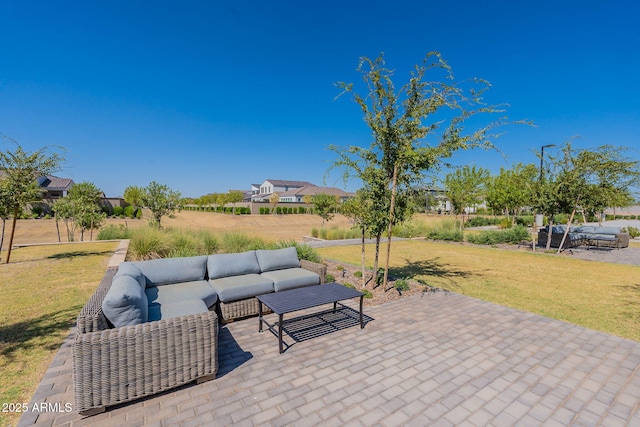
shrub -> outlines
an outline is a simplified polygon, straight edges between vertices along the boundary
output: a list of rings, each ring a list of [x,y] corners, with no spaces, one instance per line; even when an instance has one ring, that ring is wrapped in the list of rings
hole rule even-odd
[[[328,273],[326,276],[326,279],[327,283],[335,282],[335,278],[332,274]]]
[[[305,260],[318,263],[322,263],[322,258],[313,247],[303,243],[299,243],[293,240],[281,240],[274,244],[269,247],[269,249],[277,249],[289,247],[295,247],[299,258]]]
[[[518,243],[524,241],[529,241],[531,237],[526,227],[519,225],[505,230],[490,230],[467,236],[467,240],[471,243],[485,245],[491,245],[505,243]]]
[[[124,210],[123,207],[119,206],[114,206],[113,209],[113,216],[119,217],[119,216],[123,214]]]
[[[498,227],[502,229],[507,229],[511,227],[512,227],[512,221],[510,218],[504,217],[505,218],[501,218],[500,222],[498,223]]]
[[[142,209],[140,208],[139,207],[136,211],[135,217],[138,219],[141,219],[142,217]]]
[[[262,249],[266,247],[266,243],[262,239],[255,237],[250,237],[244,234],[235,232],[224,233],[222,237],[222,250],[227,253],[235,253],[258,249]]]
[[[456,221],[452,220],[446,220],[441,222],[434,227],[430,228],[426,234],[427,239],[437,240],[452,241],[462,242],[464,237],[463,233],[458,227]]]
[[[123,214],[127,217],[132,218],[134,218],[134,211],[133,206],[129,205],[130,206],[126,206],[123,210]]]
[[[396,281],[394,285],[395,289],[399,291],[406,291],[410,289],[410,287],[406,279],[400,279]]]
[[[636,227],[630,226],[626,228],[626,229],[629,234],[630,237],[633,238],[640,236],[640,229],[639,229]]]
[[[312,227],[311,233],[312,237],[317,238],[318,238],[319,234],[319,230],[318,229],[314,227],[313,229]]]
[[[533,215],[524,215],[516,217],[516,224],[521,225],[527,227],[527,226],[531,226],[534,222],[535,220]]]
[[[465,223],[465,227],[478,227],[492,225],[497,225],[501,220],[501,218],[492,217],[494,218],[480,216],[476,216],[471,218]]]
[[[155,227],[141,227],[132,232],[128,255],[135,260],[145,260],[159,258],[163,258],[167,256],[169,248],[167,240],[164,231]]]
[[[96,239],[101,240],[109,240],[130,239],[132,234],[130,230],[122,224],[118,225],[111,224],[105,227],[101,228]]]
[[[354,272],[354,276],[360,278],[362,278],[362,271],[358,270]]]

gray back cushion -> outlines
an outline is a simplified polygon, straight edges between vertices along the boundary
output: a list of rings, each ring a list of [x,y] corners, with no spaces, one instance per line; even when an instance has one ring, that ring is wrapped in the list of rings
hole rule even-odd
[[[177,283],[201,280],[205,280],[207,256],[195,256],[193,257],[170,258],[133,262],[142,272],[146,278],[146,287],[158,286]]]
[[[297,268],[301,266],[298,257],[296,247],[289,247],[287,248],[272,250],[257,250],[256,255],[262,272],[285,269],[288,268]]]
[[[142,288],[145,288],[146,284],[146,279],[144,275],[140,269],[136,265],[131,262],[122,262],[119,266],[114,278],[124,275],[134,277],[139,283]]]
[[[102,306],[103,311],[107,319],[116,327],[129,326],[147,322],[148,318],[148,301],[144,289],[134,277],[123,274],[113,279],[111,286],[103,301]]]
[[[257,260],[255,251],[247,251],[249,252],[226,254],[214,254],[208,256],[207,267],[209,279],[216,279],[224,277],[228,277],[249,274],[256,274],[260,273],[260,267]]]

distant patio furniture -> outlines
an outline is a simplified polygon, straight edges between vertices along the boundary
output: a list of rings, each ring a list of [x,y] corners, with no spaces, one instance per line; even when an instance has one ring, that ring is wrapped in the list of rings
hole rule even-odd
[[[594,248],[600,248],[619,249],[628,247],[630,236],[617,227],[610,227],[585,225],[583,226],[571,227],[562,246],[562,249],[567,249],[579,247]],[[552,226],[551,241],[550,247],[559,248],[565,233],[566,226],[562,225]],[[543,247],[547,245],[547,241],[549,237],[548,230],[548,226],[538,232],[538,245]]]
[[[337,308],[338,301],[359,297],[359,318],[361,328],[364,328],[363,313],[363,293],[336,283],[330,283],[278,292],[270,294],[259,295],[257,299],[259,303],[259,332],[263,332],[263,324],[267,325],[268,329],[278,336],[279,353],[284,353],[283,336],[283,315],[288,313],[332,303],[334,313]],[[274,313],[278,315],[277,330],[274,324],[268,323],[263,316],[262,304],[266,305]]]

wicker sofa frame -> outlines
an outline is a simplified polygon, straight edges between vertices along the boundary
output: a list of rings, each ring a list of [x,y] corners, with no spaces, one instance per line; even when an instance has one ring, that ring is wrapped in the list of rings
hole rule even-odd
[[[226,302],[218,301],[219,313],[222,324],[246,317],[258,315],[259,313],[259,304],[257,298],[253,297],[224,303]],[[326,283],[326,279],[327,269],[326,265],[313,262],[306,260],[300,260],[300,265],[303,269],[314,272],[320,276],[320,283],[322,284]],[[263,314],[267,314],[269,312],[265,305],[263,305]]]
[[[133,326],[113,328],[102,311],[102,303],[118,268],[109,268],[94,293],[79,314],[77,322],[77,334],[72,345],[73,363],[73,377],[76,409],[80,414],[88,416],[102,412],[109,406],[123,403],[151,395],[194,381],[198,383],[214,379],[218,368],[218,316],[214,311],[149,322]]]

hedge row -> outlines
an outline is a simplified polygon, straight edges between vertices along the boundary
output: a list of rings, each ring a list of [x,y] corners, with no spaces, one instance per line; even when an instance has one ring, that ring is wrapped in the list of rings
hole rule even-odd
[[[182,209],[191,211],[212,212],[218,213],[233,214],[234,212],[233,207],[226,207],[216,206],[218,207],[210,206],[186,206]],[[246,207],[235,207],[235,215],[251,214],[250,208]]]
[[[308,209],[304,207],[282,207],[278,206],[273,209],[266,207],[262,207],[258,210],[260,214],[273,214],[271,213],[280,214],[302,214],[311,213],[311,209]]]

